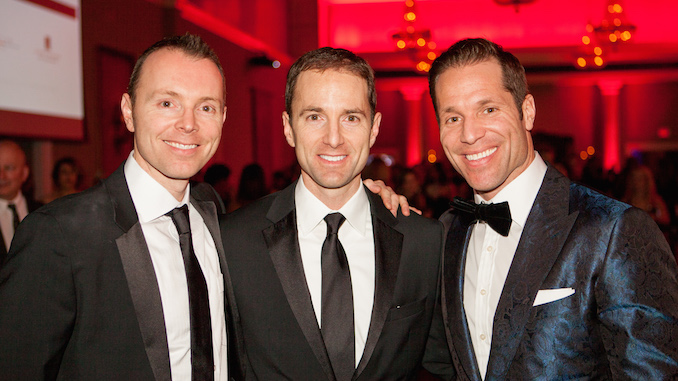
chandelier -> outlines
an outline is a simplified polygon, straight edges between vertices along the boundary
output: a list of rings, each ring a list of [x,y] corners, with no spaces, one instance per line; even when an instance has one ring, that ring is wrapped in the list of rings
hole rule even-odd
[[[511,5],[515,6],[515,10],[517,14],[519,11],[519,6],[522,5],[528,4],[533,2],[536,0],[494,0],[496,4],[503,5]]]
[[[405,9],[403,17],[404,27],[403,29],[392,35],[397,50],[406,52],[415,65],[416,70],[423,73],[428,72],[433,61],[436,57],[434,50],[436,46],[435,42],[431,41],[431,31],[428,29],[416,29],[415,24],[417,17],[416,8],[414,0],[405,0]]]
[[[605,16],[597,27],[590,23],[586,27],[586,33],[582,38],[582,45],[581,53],[576,60],[576,67],[581,68],[601,68],[605,66],[607,59],[605,54],[609,48],[616,49],[619,45],[630,41],[637,27],[629,22],[621,4],[621,0],[608,0]]]

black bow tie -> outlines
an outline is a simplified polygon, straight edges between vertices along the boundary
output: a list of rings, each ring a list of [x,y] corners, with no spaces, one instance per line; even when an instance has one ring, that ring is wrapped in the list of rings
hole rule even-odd
[[[512,221],[508,202],[504,202],[496,204],[477,204],[471,201],[465,200],[459,197],[454,197],[452,204],[454,209],[465,213],[471,217],[470,223],[477,221],[485,222],[494,230],[503,236],[508,236]]]

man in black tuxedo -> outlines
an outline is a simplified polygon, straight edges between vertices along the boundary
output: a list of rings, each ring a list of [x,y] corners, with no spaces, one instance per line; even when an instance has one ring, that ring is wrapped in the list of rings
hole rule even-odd
[[[429,74],[430,90],[439,124],[441,140],[448,159],[474,190],[476,202],[493,205],[479,207],[459,200],[441,219],[446,227],[442,298],[446,334],[459,380],[497,380],[614,379],[665,380],[678,378],[678,287],[676,263],[658,227],[646,213],[571,182],[543,160],[534,149],[531,134],[536,113],[534,98],[528,93],[525,71],[516,57],[483,38],[458,41],[434,62]]]
[[[189,178],[197,173],[217,149],[226,113],[223,71],[215,54],[198,36],[187,35],[163,40],[150,47],[136,62],[127,93],[122,96],[121,106],[127,129],[134,133],[134,150],[118,170],[100,184],[82,193],[62,198],[29,215],[20,226],[0,275],[0,379],[9,380],[227,380],[229,372],[236,376],[237,368],[227,369],[225,306],[230,298],[231,287],[218,228],[218,215],[224,213],[221,201],[210,186],[189,183]]]
[[[375,111],[376,101],[373,72],[364,60],[343,49],[322,48],[305,54],[293,64],[288,75],[286,91],[286,110],[283,114],[284,136],[294,149],[301,168],[301,177],[294,184],[226,217],[220,226],[232,277],[236,303],[232,304],[234,322],[243,329],[240,350],[247,370],[246,379],[337,380],[414,379],[422,361],[432,319],[441,325],[440,312],[433,314],[436,301],[443,227],[437,222],[415,215],[394,217],[378,198],[361,185],[360,176],[379,131],[381,114]]]
[[[28,178],[30,171],[27,162],[26,155],[22,148],[15,142],[10,140],[2,140],[0,143],[0,268],[4,260],[9,249],[15,229],[20,222],[25,218],[27,214],[39,208],[42,204],[26,197],[22,192],[22,187]]]

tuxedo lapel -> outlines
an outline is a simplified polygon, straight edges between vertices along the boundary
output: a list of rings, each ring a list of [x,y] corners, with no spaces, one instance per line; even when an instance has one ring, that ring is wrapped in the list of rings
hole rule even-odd
[[[547,173],[525,225],[501,295],[494,319],[492,343],[486,380],[495,380],[504,379],[517,350],[537,292],[557,259],[577,217],[577,213],[569,214],[569,180],[560,174],[553,167],[548,167]]]
[[[214,241],[219,258],[220,268],[223,276],[224,284],[224,304],[227,327],[228,345],[228,352],[232,354],[241,352],[245,352],[239,348],[244,348],[244,339],[240,330],[235,327],[240,327],[238,310],[235,300],[231,278],[226,259],[218,222],[218,215],[224,215],[226,212],[224,205],[217,197],[212,188],[203,183],[198,183],[191,187],[191,202],[200,214]],[[243,363],[244,359],[239,356],[233,355],[228,355],[229,373],[232,377],[237,379],[244,378],[244,371],[246,367]]]
[[[124,233],[116,241],[122,263],[148,358],[156,380],[171,380],[169,353],[160,294],[155,273],[148,248],[124,177],[122,164],[104,183],[114,208],[115,221]]]
[[[313,307],[304,272],[298,240],[296,214],[294,204],[294,190],[296,182],[280,193],[271,206],[267,218],[272,221],[272,225],[263,230],[263,233],[270,256],[291,309],[304,335],[324,372],[330,380],[335,380],[334,375]]]
[[[451,210],[440,218],[447,230],[443,260],[444,281],[442,291],[441,302],[445,308],[443,308],[443,318],[448,324],[449,330],[446,330],[448,342],[453,342],[452,355],[460,364],[468,379],[481,380],[463,304],[463,292],[465,265],[469,240],[472,230],[472,226],[462,218],[456,217]]]
[[[219,228],[218,221],[218,214],[225,215],[225,209],[222,204],[215,200],[209,199],[217,196],[210,197],[209,193],[206,196],[204,192],[210,192],[203,187],[207,184],[197,184],[191,191],[191,202],[199,213],[208,229],[214,241],[219,258],[220,266],[225,282],[224,288],[226,297],[224,302],[228,303],[229,299],[233,300],[231,283],[224,251],[222,239]]]
[[[369,362],[380,336],[393,300],[393,295],[396,284],[403,244],[403,235],[394,228],[398,221],[384,205],[380,197],[366,189],[371,208],[373,230],[375,246],[375,293],[369,330],[363,354],[354,375],[354,379],[359,376]]]

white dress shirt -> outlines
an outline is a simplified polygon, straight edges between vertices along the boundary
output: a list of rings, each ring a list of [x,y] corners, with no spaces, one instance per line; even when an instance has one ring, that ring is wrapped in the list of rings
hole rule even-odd
[[[295,190],[295,199],[298,235],[303,266],[308,287],[319,326],[322,327],[321,316],[322,275],[321,258],[322,245],[326,237],[327,226],[323,218],[330,213],[339,212],[347,219],[339,229],[338,237],[346,253],[350,271],[352,286],[354,309],[355,335],[355,365],[357,366],[363,353],[371,319],[375,286],[375,251],[372,222],[369,201],[362,185],[347,203],[337,211],[330,209],[308,190],[300,177]]]
[[[224,381],[228,379],[227,371],[226,334],[224,304],[224,282],[214,241],[200,214],[190,203],[190,184],[186,189],[183,199],[179,202],[169,192],[138,165],[131,153],[123,169],[128,186],[151,257],[160,292],[169,351],[172,380],[191,380],[190,329],[190,319],[187,280],[177,230],[171,218],[164,214],[186,203],[189,207],[189,215],[194,251],[206,280],[209,300],[215,371],[215,380]]]
[[[476,193],[475,202],[496,203],[508,201],[512,220],[510,231],[507,237],[502,236],[483,222],[476,223],[471,235],[466,258],[463,297],[463,302],[473,346],[481,377],[485,379],[490,353],[494,318],[500,297],[526,221],[543,180],[547,167],[540,155],[535,152],[536,156],[527,169],[490,200],[484,200]]]
[[[28,213],[28,209],[26,199],[20,191],[13,200],[0,199],[0,228],[7,251],[8,251],[14,234],[14,220],[12,211],[7,205],[15,203],[18,217],[21,222],[24,219]]]

